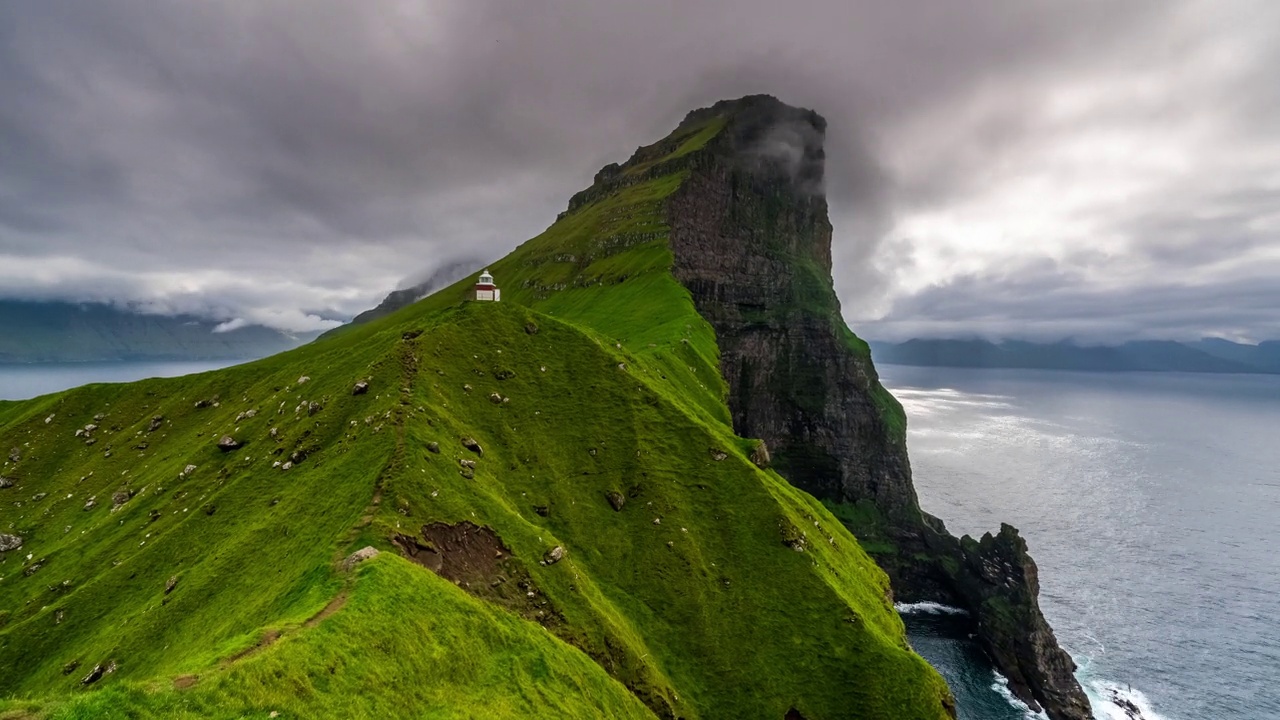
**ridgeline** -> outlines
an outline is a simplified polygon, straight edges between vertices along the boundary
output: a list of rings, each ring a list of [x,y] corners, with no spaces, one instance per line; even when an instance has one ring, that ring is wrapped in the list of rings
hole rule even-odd
[[[925,719],[954,717],[953,701],[941,677],[909,648],[893,599],[938,599],[963,605],[1016,692],[1060,718],[1080,718],[1068,666],[1036,608],[1034,567],[1015,531],[962,544],[919,510],[910,482],[902,409],[877,381],[866,346],[844,327],[830,282],[830,228],[822,191],[822,118],[761,95],[694,111],[671,136],[602,171],[551,227],[490,267],[503,291],[501,303],[467,302],[470,278],[399,310],[262,361],[195,376],[85,387],[20,403],[0,403],[0,668],[0,717],[339,717]]]

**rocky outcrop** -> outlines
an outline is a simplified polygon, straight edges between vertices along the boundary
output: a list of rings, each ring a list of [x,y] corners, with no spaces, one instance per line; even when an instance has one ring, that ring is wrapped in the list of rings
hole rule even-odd
[[[692,112],[671,138],[678,139],[714,121],[725,125],[703,148],[677,160],[689,176],[667,203],[674,276],[689,290],[697,310],[716,330],[736,433],[768,443],[771,466],[791,482],[818,497],[855,509],[848,516],[866,519],[850,526],[860,538],[895,551],[875,555],[890,577],[897,598],[904,600],[934,599],[969,609],[978,637],[1014,692],[1030,705],[1042,706],[1053,720],[1089,719],[1088,701],[1071,673],[1075,666],[1056,641],[1037,604],[1038,578],[1024,543],[1011,526],[979,541],[952,537],[941,522],[921,511],[912,483],[901,407],[880,384],[867,347],[844,324],[832,282],[831,229],[823,187],[825,121],[815,112],[788,106],[770,96],[753,96]],[[622,182],[634,182],[638,174],[605,168],[595,186],[574,199],[580,204]],[[657,158],[673,149],[660,143],[644,150]],[[627,165],[654,160],[637,154]]]

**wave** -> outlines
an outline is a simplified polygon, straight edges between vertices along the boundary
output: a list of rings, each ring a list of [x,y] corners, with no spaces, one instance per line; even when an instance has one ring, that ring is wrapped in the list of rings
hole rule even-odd
[[[901,614],[961,615],[968,615],[967,611],[963,609],[935,602],[927,601],[921,602],[909,603],[894,603],[895,610]]]
[[[990,687],[995,692],[1000,695],[1016,709],[1022,712],[1024,716],[1027,720],[1048,720],[1047,714],[1040,712],[1036,712],[1014,695],[1008,686],[1008,679],[999,673],[993,670],[994,681]]]
[[[1164,716],[1159,714],[1153,709],[1149,700],[1142,692],[1127,685],[1106,680],[1093,680],[1082,683],[1093,707],[1095,718],[1099,720],[1167,720]]]

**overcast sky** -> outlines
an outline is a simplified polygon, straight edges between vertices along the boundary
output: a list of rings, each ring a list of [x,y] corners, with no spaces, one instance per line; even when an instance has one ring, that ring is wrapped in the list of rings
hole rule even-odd
[[[820,111],[828,120],[828,191],[836,233],[836,280],[848,321],[870,338],[987,335],[1114,340],[1142,337],[1280,338],[1280,2],[1256,1],[821,0],[661,0],[642,3],[588,1],[208,0],[199,3],[120,0],[13,0],[0,4],[0,297],[105,301],[299,330],[319,328],[374,305],[391,287],[462,256],[499,257],[544,228],[599,168],[668,133],[688,110],[724,98],[762,91]]]

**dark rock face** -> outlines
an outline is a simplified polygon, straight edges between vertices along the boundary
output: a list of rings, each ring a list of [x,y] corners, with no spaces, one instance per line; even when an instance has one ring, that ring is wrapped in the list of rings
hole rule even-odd
[[[859,342],[842,324],[831,278],[831,226],[822,192],[824,121],[814,112],[788,107],[771,98],[749,98],[724,132],[708,145],[705,157],[669,204],[674,274],[690,291],[698,310],[714,326],[721,351],[721,370],[731,389],[730,406],[738,434],[767,441],[773,466],[791,482],[817,496],[842,501],[873,500],[881,511],[893,515],[908,513],[917,505],[901,433],[892,431],[877,405],[878,380],[867,353],[852,346]]]
[[[897,548],[893,553],[876,556],[901,600],[934,599],[969,609],[980,640],[1019,698],[1044,708],[1052,720],[1088,720],[1089,704],[1072,674],[1074,666],[1039,611],[1037,570],[1016,530],[1007,526],[994,538],[956,540],[940,522],[920,510],[911,479],[901,407],[880,384],[867,347],[844,325],[831,279],[831,230],[823,188],[825,120],[812,111],[793,108],[767,96],[752,96],[690,113],[681,129],[726,117],[726,126],[704,148],[679,161],[689,177],[667,203],[674,276],[689,290],[697,310],[715,328],[736,433],[767,442],[772,467],[794,484],[819,498],[854,507],[869,521],[852,528],[861,539],[872,537]],[[623,176],[606,168],[594,187],[574,197],[579,203],[604,193]],[[647,150],[664,153],[661,143]]]

